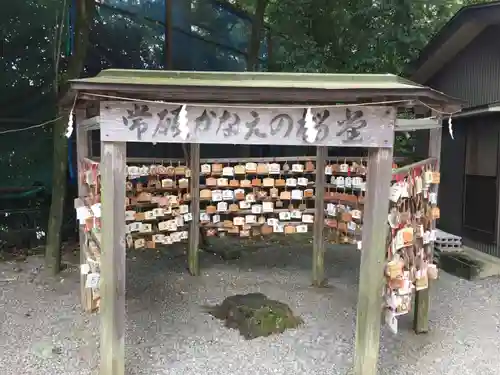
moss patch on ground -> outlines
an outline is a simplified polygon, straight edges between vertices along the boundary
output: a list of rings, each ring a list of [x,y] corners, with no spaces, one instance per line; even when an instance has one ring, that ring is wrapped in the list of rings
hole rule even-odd
[[[273,334],[282,333],[286,330],[296,328],[303,323],[302,319],[294,315],[291,309],[287,304],[274,300],[268,299],[264,294],[258,293],[251,293],[249,294],[232,296],[227,298],[219,305],[213,306],[208,308],[209,313],[218,319],[224,321],[227,328],[238,329],[242,336],[248,339],[253,339],[259,337],[266,337]]]

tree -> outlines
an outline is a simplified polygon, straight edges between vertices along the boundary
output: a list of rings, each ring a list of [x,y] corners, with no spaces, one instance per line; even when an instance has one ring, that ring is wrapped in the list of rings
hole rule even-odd
[[[190,0],[190,7],[186,6],[189,22],[178,16],[174,19],[174,69],[195,69],[241,70],[245,68],[244,53],[248,54],[248,70],[256,69],[258,59],[262,57],[263,23],[273,34],[271,70],[282,71],[365,73],[386,72],[401,74],[408,62],[414,59],[432,36],[463,4],[476,3],[476,0],[432,0],[425,2],[406,0],[375,1],[371,0],[340,0],[335,2],[324,0],[225,0],[233,6],[241,8],[252,16],[235,15],[218,5],[224,0]],[[3,60],[6,68],[0,74],[5,85],[1,86],[0,105],[4,117],[22,117],[27,112],[41,122],[61,115],[61,120],[43,132],[48,136],[52,133],[54,137],[53,188],[47,243],[47,265],[53,274],[59,270],[62,213],[65,191],[67,163],[67,141],[64,135],[70,108],[75,97],[68,89],[68,80],[83,75],[96,75],[103,68],[165,69],[165,5],[164,0],[107,0],[97,6],[94,0],[73,0],[77,7],[76,29],[72,54],[67,53],[67,29],[66,24],[70,0],[13,1],[0,15],[1,24],[10,26],[3,30],[4,42]],[[33,178],[33,174],[20,166],[11,177],[16,179],[22,174],[26,179]],[[14,153],[0,156],[0,163],[13,166]],[[46,148],[36,147],[44,153],[38,153],[38,158],[48,160]],[[39,163],[29,162],[40,170],[46,170]],[[20,146],[16,155],[27,149]],[[193,48],[183,48],[188,42]]]
[[[74,4],[76,17],[74,27],[74,49],[67,59],[67,70],[59,71],[65,23],[65,16],[68,12],[67,4],[63,2],[59,20],[57,37],[55,47],[56,74],[54,84],[54,91],[59,119],[55,122],[53,130],[53,168],[52,199],[49,216],[47,239],[45,254],[46,266],[50,274],[56,274],[60,271],[61,248],[61,232],[66,191],[67,172],[68,166],[66,129],[69,119],[71,107],[75,101],[75,93],[70,91],[68,81],[79,77],[82,73],[88,50],[90,29],[95,15],[95,0],[76,0]]]
[[[256,0],[255,11],[253,17],[252,22],[250,39],[248,45],[247,65],[247,69],[251,71],[256,71],[259,67],[259,58],[261,42],[263,34],[264,21],[265,13],[267,7],[269,3],[269,0]]]

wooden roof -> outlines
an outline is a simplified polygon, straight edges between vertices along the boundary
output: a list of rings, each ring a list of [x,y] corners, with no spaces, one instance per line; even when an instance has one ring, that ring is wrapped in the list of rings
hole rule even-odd
[[[461,102],[442,93],[392,74],[331,74],[307,73],[235,72],[158,71],[138,70],[123,70],[111,69],[103,71],[95,77],[79,79],[70,81],[73,89],[88,95],[101,96],[101,100],[123,97],[153,100],[209,102],[315,104],[353,103],[368,102],[417,100],[455,112],[460,106]]]

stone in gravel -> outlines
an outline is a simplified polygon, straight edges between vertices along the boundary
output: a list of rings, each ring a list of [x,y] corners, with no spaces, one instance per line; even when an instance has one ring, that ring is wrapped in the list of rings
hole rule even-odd
[[[208,309],[209,313],[218,319],[225,321],[226,328],[238,329],[243,337],[248,340],[260,337],[266,337],[278,333],[282,333],[286,330],[296,328],[303,323],[301,318],[295,316],[289,306],[284,303],[274,300],[269,299],[263,294],[257,293],[235,295],[227,298],[220,304]]]
[[[49,343],[44,342],[40,342],[40,343],[35,344],[33,348],[34,354],[40,358],[46,359],[50,358],[55,354],[59,354],[62,352],[61,351],[58,353],[58,348],[53,345]]]

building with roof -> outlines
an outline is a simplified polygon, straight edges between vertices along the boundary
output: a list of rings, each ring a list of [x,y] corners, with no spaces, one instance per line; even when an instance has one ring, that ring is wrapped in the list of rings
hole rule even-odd
[[[411,68],[410,78],[414,81],[464,100],[466,104],[464,110],[452,117],[453,138],[448,132],[443,131],[441,158],[441,181],[439,202],[441,210],[441,219],[437,227],[452,234],[462,236],[464,244],[494,256],[500,257],[500,201],[499,196],[500,182],[499,178],[500,98],[500,46],[496,40],[500,34],[500,1],[487,3],[463,7],[440,31],[423,50]]]

